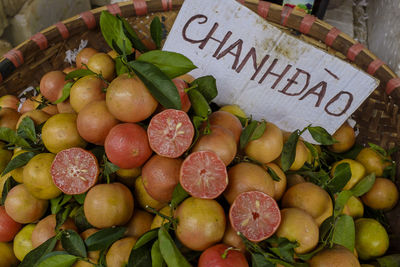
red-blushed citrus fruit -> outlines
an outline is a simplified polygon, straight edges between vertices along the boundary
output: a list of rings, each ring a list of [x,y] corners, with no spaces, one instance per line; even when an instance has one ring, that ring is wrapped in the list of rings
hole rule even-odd
[[[265,165],[269,168],[278,176],[280,180],[278,181],[277,181],[273,179],[274,187],[274,194],[273,196],[276,201],[280,200],[286,190],[287,186],[287,179],[285,174],[279,166],[274,163],[268,163]],[[273,177],[270,174],[271,178]]]
[[[40,93],[47,99],[52,102],[56,101],[57,100],[59,95],[67,81],[65,81],[65,76],[66,76],[62,71],[54,70],[56,71],[51,71],[42,76],[41,80],[40,81]]]
[[[226,111],[219,110],[221,111],[212,112],[214,113],[210,114],[208,118],[211,125],[217,125],[227,129],[232,133],[234,137],[237,144],[239,143],[240,136],[242,132],[242,126],[240,120],[234,115]]]
[[[130,236],[136,238],[138,238],[151,229],[151,225],[153,221],[153,215],[146,211],[138,209],[135,209],[132,217],[130,220],[124,227],[128,228],[127,229],[125,233],[125,236]]]
[[[124,123],[116,125],[112,128],[106,138],[104,145],[106,154],[109,160],[120,168],[128,169],[142,166],[144,162],[148,160],[152,153],[148,140],[146,132],[142,127],[137,124],[131,123]]]
[[[367,148],[363,148],[359,153],[356,158],[356,161],[359,162],[365,167],[366,175],[374,172],[377,177],[382,177],[384,169],[392,164],[391,158],[389,157],[385,157],[380,154],[368,146]]]
[[[70,66],[65,68],[64,67],[63,71],[65,74],[69,74],[69,73],[78,69],[77,67]]]
[[[38,199],[32,196],[23,184],[19,184],[11,189],[8,194],[4,204],[7,214],[15,221],[23,224],[35,222],[43,216],[48,206],[48,201]]]
[[[4,206],[0,206],[0,242],[8,242],[14,239],[15,236],[21,228],[22,226],[21,224],[15,221],[7,214]]]
[[[191,103],[189,98],[186,92],[185,91],[186,88],[188,88],[187,84],[184,80],[177,78],[176,78],[172,80],[175,85],[177,88],[180,96],[181,102],[181,110],[185,112],[188,112],[191,106]]]
[[[18,259],[18,260],[22,261],[26,255],[27,254],[32,250],[33,250],[33,247],[31,239],[32,233],[36,225],[37,224],[28,224],[23,227],[17,234],[14,239],[13,244],[13,250],[15,255]]]
[[[387,233],[384,227],[377,221],[373,219],[369,218],[360,218],[355,221],[355,247],[358,253],[359,258],[363,260],[367,260],[375,258],[384,255],[387,250],[389,246],[389,238]]]
[[[141,80],[136,75],[131,77],[127,74],[123,74],[112,81],[107,89],[106,98],[107,109],[119,120],[125,122],[138,122],[147,119],[156,110],[158,103]]]
[[[228,174],[224,162],[219,158],[217,154],[211,151],[200,151],[191,153],[188,157],[186,157],[181,167],[179,181],[184,190],[188,192],[192,197],[207,199],[214,199],[223,193],[228,184]]]
[[[62,193],[54,183],[50,171],[52,163],[55,157],[55,155],[51,153],[40,153],[35,156],[27,163],[23,169],[23,182],[26,187],[31,194],[35,197],[39,199],[50,199],[54,198],[58,196]]]
[[[315,220],[318,225],[321,225],[324,220],[329,217],[333,215],[333,207],[332,200],[329,194],[323,189],[317,185],[310,182],[306,182],[304,183],[300,183],[289,188],[282,197],[281,204],[283,208],[298,208],[303,210],[310,214]]]
[[[325,249],[319,252],[312,257],[308,262],[310,267],[360,267],[360,264],[357,258],[351,251],[346,248],[339,246],[331,248]]]
[[[112,244],[106,255],[106,261],[107,267],[116,267],[127,266],[127,265],[132,249],[136,243],[136,239],[132,237],[127,237],[122,239],[121,239]]]
[[[267,122],[265,130],[263,134],[259,139],[253,140],[248,143],[245,148],[245,153],[250,157],[260,162],[264,163],[268,163],[278,158],[282,151],[283,147],[283,135],[281,130],[273,123]]]
[[[54,184],[63,192],[70,195],[81,194],[87,191],[96,184],[99,174],[99,166],[96,157],[90,152],[81,148],[71,148],[58,152],[52,163],[50,171]]]
[[[229,182],[227,187],[223,194],[226,199],[228,203],[232,204],[237,196],[242,193],[248,191],[260,191],[274,197],[275,192],[273,180],[264,168],[258,165],[251,163],[246,162],[242,162],[235,165],[229,169],[228,174],[228,178]]]
[[[33,247],[36,248],[42,244],[49,239],[55,236],[56,234],[55,230],[56,224],[56,216],[55,214],[51,214],[44,218],[39,221],[34,229],[33,229],[31,238]],[[74,222],[71,218],[69,218],[61,225],[60,229],[62,230],[69,229],[78,232],[78,230]],[[56,250],[62,250],[62,246],[60,242],[61,241],[57,241]]]
[[[319,229],[317,224],[311,215],[304,211],[300,209],[296,208],[286,208],[281,210],[281,223],[278,228],[276,232],[276,236],[286,238],[290,241],[294,242],[294,241],[298,242],[299,246],[293,249],[297,254],[301,254],[309,252],[316,247],[318,243],[319,235]]]
[[[93,187],[87,193],[84,203],[84,213],[89,223],[96,228],[105,228],[117,225],[124,225],[129,221],[133,213],[134,205],[134,200],[131,192],[127,187],[119,183],[115,183],[111,184],[100,184]]]
[[[371,189],[365,194],[361,198],[364,204],[373,209],[378,210],[382,210],[387,211],[393,209],[396,205],[399,199],[399,192],[397,188],[395,183],[388,179],[384,178],[376,178],[375,182]]]
[[[144,208],[145,210],[147,206],[155,209],[159,210],[168,204],[166,203],[157,201],[150,196],[145,189],[142,181],[142,177],[140,176],[135,180],[134,189],[134,195],[140,207]]]
[[[89,47],[85,48],[84,48],[77,54],[76,59],[76,64],[77,68],[87,68],[83,65],[87,65],[88,62],[91,57],[96,54],[99,53],[96,49]]]
[[[209,134],[205,134],[200,137],[192,149],[192,152],[203,151],[211,151],[215,152],[224,163],[227,167],[235,157],[237,150],[237,145],[234,137],[230,130],[216,125],[210,127],[211,132]]]
[[[0,243],[0,266],[5,267],[14,267],[18,265],[18,260],[14,254],[12,245],[11,243],[1,242]]]
[[[224,211],[222,207],[218,202],[214,200],[189,197],[182,202],[178,207],[174,216],[178,219],[178,223],[176,231],[176,235],[183,245],[193,250],[200,251],[204,250],[216,243],[220,242],[222,239],[225,231],[226,223],[226,219]]]
[[[88,61],[87,66],[90,70],[98,74],[101,74],[105,80],[110,81],[112,80],[115,74],[115,63],[113,59],[107,54],[103,53],[97,53],[92,56]]]
[[[9,128],[12,130],[16,130],[16,126],[21,114],[17,111],[13,109],[9,108],[1,108],[0,111],[0,127],[4,127]]]
[[[167,158],[157,155],[153,155],[144,165],[142,169],[142,180],[145,188],[151,197],[158,201],[163,202],[168,202],[172,199],[172,195],[175,188],[179,181],[180,169],[182,163],[182,159]]]
[[[248,191],[238,195],[232,204],[229,211],[229,216],[231,224],[234,230],[243,234],[249,241],[258,242],[264,240],[273,235],[278,228],[281,220],[281,216],[278,204],[276,202],[270,195],[257,191]]]
[[[232,266],[239,267],[249,267],[248,263],[244,254],[230,247],[225,244],[218,244],[208,248],[204,251],[202,253],[199,258],[198,267],[234,267]]]
[[[190,147],[194,134],[194,127],[188,115],[183,111],[171,109],[167,109],[159,113],[152,118],[150,122],[147,130],[149,142],[152,150],[161,156],[173,158],[176,158],[180,156]]]
[[[19,105],[20,101],[19,100],[16,96],[12,95],[5,95],[1,97],[0,98],[0,107],[3,108],[11,108],[17,110],[18,110]]]
[[[104,81],[97,77],[93,75],[89,75],[81,78],[77,81],[74,84],[71,88],[69,100],[71,105],[75,112],[79,113],[85,106],[93,101],[104,100],[106,96],[103,89],[107,86]]]
[[[349,122],[346,122],[331,136],[338,142],[330,146],[328,146],[328,149],[336,153],[342,153],[347,151],[355,144],[355,140],[356,138],[354,129],[347,123]]]
[[[229,220],[228,219],[226,229],[222,241],[223,243],[233,247],[240,250],[243,254],[244,253],[246,252],[246,248],[244,243],[242,239],[238,234],[237,231],[234,230]]]
[[[169,220],[157,214],[153,219],[151,224],[150,227],[152,229],[158,228],[165,224],[169,222]],[[166,216],[172,217],[173,215],[171,207],[167,205],[168,206],[165,206],[161,209],[159,210],[160,214],[162,214]]]
[[[45,123],[42,129],[42,139],[45,146],[49,151],[55,154],[65,149],[73,147],[85,147],[87,143],[84,140],[79,134],[77,128],[76,123],[77,115],[75,114],[60,113],[53,116],[48,119]]]
[[[79,113],[77,119],[77,128],[80,136],[88,142],[99,145],[104,145],[104,142],[109,132],[119,121],[108,111],[105,100],[100,100],[98,101],[94,101],[86,105]]]

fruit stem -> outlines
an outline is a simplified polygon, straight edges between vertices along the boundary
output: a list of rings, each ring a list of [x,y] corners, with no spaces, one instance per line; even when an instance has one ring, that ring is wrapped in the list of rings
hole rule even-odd
[[[174,217],[168,216],[166,215],[161,213],[157,210],[147,205],[146,206],[145,208],[151,212],[172,223],[174,227],[177,223],[176,219],[172,218]]]
[[[228,247],[221,256],[222,259],[226,259],[226,258],[228,255],[229,251],[233,250],[240,251],[240,250],[234,247]]]

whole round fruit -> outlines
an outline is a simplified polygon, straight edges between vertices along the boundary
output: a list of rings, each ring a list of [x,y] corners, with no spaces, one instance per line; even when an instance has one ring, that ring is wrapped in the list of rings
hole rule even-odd
[[[96,49],[89,47],[85,48],[84,48],[77,54],[76,59],[76,64],[77,68],[82,68],[86,69],[87,68],[83,65],[87,65],[90,58],[94,55],[98,53],[98,52]]]
[[[31,239],[33,247],[36,248],[42,244],[49,239],[55,236],[56,234],[55,230],[56,224],[56,216],[55,214],[51,214],[39,221],[34,229],[33,228]],[[63,230],[69,229],[78,232],[78,230],[74,222],[71,218],[69,218],[61,225],[60,229]],[[56,250],[62,250],[62,246],[60,242],[61,241],[58,241],[56,246]]]
[[[355,221],[355,247],[358,253],[359,258],[363,260],[367,260],[375,258],[384,255],[387,250],[389,246],[389,238],[387,233],[384,227],[377,221],[373,219],[369,218],[360,218]]]
[[[192,149],[192,152],[203,151],[212,151],[216,153],[226,166],[230,164],[236,155],[237,149],[237,144],[233,135],[230,130],[227,129],[220,126],[215,125],[210,127],[211,133],[202,135],[198,140]]]
[[[106,97],[106,102],[108,110],[119,120],[125,122],[138,122],[146,119],[156,110],[158,103],[141,80],[136,76],[131,77],[126,74],[122,74],[111,82],[107,90]]]
[[[249,267],[248,263],[244,254],[236,250],[229,249],[230,247],[225,244],[218,244],[208,248],[204,251],[202,253],[199,258],[198,267],[228,267],[232,266],[239,267]]]
[[[188,150],[192,142],[194,135],[194,127],[188,115],[183,111],[171,109],[167,109],[155,115],[151,120],[147,129],[150,146],[154,152],[161,156],[173,158],[179,157],[187,150]]]
[[[50,119],[50,115],[45,112],[41,110],[33,110],[22,114],[17,122],[16,126],[17,130],[22,121],[25,117],[29,117],[34,123],[36,126],[41,124],[47,120],[49,117]]]
[[[331,198],[329,194],[323,189],[317,185],[310,182],[305,182],[293,186],[288,189],[283,196],[281,203],[283,208],[297,208],[301,209],[305,211],[313,217],[318,225],[321,225],[323,221],[329,217],[333,215],[333,206]]]
[[[268,163],[278,158],[282,151],[283,147],[283,135],[281,130],[273,123],[267,122],[265,130],[263,134],[259,139],[253,140],[248,143],[245,148],[245,153],[250,157],[260,162],[264,163]]]
[[[360,163],[354,160],[350,159],[344,159],[334,163],[331,170],[331,177],[334,177],[335,170],[338,165],[344,163],[348,163],[350,167],[351,173],[351,177],[350,179],[344,187],[343,190],[349,190],[355,186],[366,174],[366,170],[364,166]]]
[[[116,171],[117,177],[116,176],[117,181],[118,181],[127,186],[130,188],[133,188],[135,183],[136,178],[140,176],[141,174],[141,169],[140,167],[136,167],[138,168],[124,169],[121,168]]]
[[[172,80],[176,87],[177,87],[179,95],[180,95],[181,103],[181,110],[185,112],[188,112],[191,106],[191,103],[189,98],[186,92],[185,91],[186,88],[188,88],[187,84],[184,80],[177,78],[176,78]]]
[[[306,182],[305,178],[302,176],[298,174],[288,174],[287,177],[287,188],[289,188],[297,184]]]
[[[375,182],[371,189],[365,194],[361,198],[364,204],[373,209],[378,210],[382,210],[387,211],[393,209],[396,205],[398,201],[399,197],[399,193],[397,188],[395,184],[391,180],[384,178],[376,178]]]
[[[225,105],[220,108],[221,111],[225,111],[230,113],[234,115],[242,118],[246,118],[247,116],[245,112],[239,107],[241,106],[235,105]]]
[[[299,246],[293,249],[297,254],[301,254],[309,252],[315,248],[318,243],[319,235],[319,229],[317,224],[311,215],[304,211],[300,209],[296,208],[286,208],[281,210],[281,223],[279,227],[276,232],[276,237],[282,237],[286,238],[290,241],[294,242],[294,241],[298,242]]]
[[[40,93],[47,99],[52,102],[56,101],[62,91],[64,86],[64,85],[68,82],[64,80],[66,75],[61,71],[55,70],[57,71],[51,71],[42,76],[42,77],[40,81]]]
[[[62,102],[57,104],[57,108],[59,113],[72,113],[72,114],[76,113],[74,109],[72,107],[70,103],[69,97],[68,99],[67,99]]]
[[[12,95],[5,95],[1,97],[0,98],[0,107],[3,108],[9,108],[13,109],[18,110],[19,105],[20,101],[19,100],[16,96]]]
[[[9,128],[12,130],[16,130],[16,126],[19,118],[20,118],[20,113],[14,109],[8,108],[1,108],[0,111],[0,127],[4,127]]]
[[[18,265],[18,260],[14,254],[12,245],[11,243],[1,242],[0,243],[0,266],[5,267],[13,267]]]
[[[79,113],[86,105],[94,101],[104,100],[106,95],[103,90],[106,86],[103,80],[93,75],[89,75],[81,78],[75,82],[70,91],[70,95],[69,99],[71,107],[73,108],[75,112]]]
[[[197,198],[208,199],[214,199],[223,193],[228,184],[228,175],[223,161],[219,158],[217,154],[211,151],[200,151],[191,153],[184,161],[181,166],[179,180],[182,188],[192,196]]]
[[[33,157],[26,165],[23,170],[23,182],[26,187],[31,194],[35,197],[39,199],[50,199],[54,198],[58,196],[62,193],[58,187],[54,183],[50,171],[55,155],[51,153],[42,153]]]
[[[239,143],[240,136],[242,132],[242,125],[239,119],[234,115],[226,111],[224,111],[220,110],[212,113],[208,117],[210,125],[217,125],[227,129],[232,133],[234,137],[237,144]]]
[[[206,249],[216,243],[220,242],[222,239],[225,231],[226,223],[225,213],[221,205],[216,200],[200,199],[191,197],[184,200],[178,207],[175,215],[178,220],[178,223],[176,231],[176,235],[183,245],[193,250],[201,251]]]
[[[14,239],[13,244],[13,249],[15,256],[19,259],[17,260],[23,261],[24,257],[32,250],[33,250],[33,247],[31,239],[32,233],[36,225],[37,224],[29,224],[25,226],[17,233],[17,234]]]
[[[11,189],[8,194],[4,204],[7,214],[15,221],[24,224],[35,222],[43,216],[48,206],[48,201],[44,200],[38,199],[31,195],[27,189],[24,184],[19,184]]]
[[[109,160],[120,168],[128,169],[142,166],[150,157],[152,153],[148,140],[146,132],[142,127],[137,124],[131,123],[125,123],[116,125],[112,128],[106,138],[104,146],[106,154]]]
[[[363,148],[359,153],[356,158],[356,161],[360,162],[365,168],[366,172],[366,175],[374,172],[377,177],[382,177],[384,169],[392,164],[390,157],[385,157],[380,154],[369,147],[365,148]]]
[[[270,195],[257,191],[247,191],[237,196],[231,206],[229,212],[229,216],[232,227],[238,232],[241,232],[248,240],[255,242],[259,242],[268,238],[273,235],[279,226],[281,220],[281,216],[278,204],[276,202]]]
[[[87,66],[90,70],[98,74],[101,74],[105,80],[110,81],[112,81],[113,78],[115,73],[115,63],[114,61],[108,54],[104,53],[97,53],[90,57],[88,61]]]
[[[100,184],[91,188],[87,194],[84,203],[84,213],[89,223],[96,228],[105,228],[117,225],[124,225],[129,221],[133,213],[134,205],[133,195],[127,187],[119,183],[114,183],[112,184]]]
[[[151,224],[150,227],[152,229],[158,228],[165,224],[169,222],[170,221],[157,214],[153,219]],[[168,206],[166,206],[159,210],[160,213],[166,216],[172,217],[173,215],[171,207],[167,205]]]
[[[343,209],[342,213],[350,216],[354,218],[358,218],[363,217],[364,212],[364,208],[363,204],[360,199],[354,196],[351,196],[345,205]]]
[[[346,122],[331,136],[338,142],[328,147],[329,150],[336,153],[342,153],[348,151],[355,143],[355,132],[353,128],[347,123],[349,122]]]
[[[244,253],[246,252],[246,248],[244,243],[240,236],[238,235],[236,230],[234,230],[229,220],[228,219],[227,225],[222,241],[223,243],[233,247],[240,250],[243,254]]]
[[[151,225],[153,221],[153,215],[148,212],[139,209],[135,209],[137,210],[134,210],[132,218],[130,220],[125,226],[128,229],[125,233],[126,236],[135,237],[133,238],[138,238],[151,229]]]
[[[82,138],[88,142],[99,145],[104,145],[105,140],[109,132],[119,121],[108,111],[105,100],[101,100],[97,101],[94,101],[86,105],[79,113],[77,119],[77,128],[79,133]]]
[[[313,256],[309,262],[310,267],[333,267],[337,266],[344,267],[360,267],[360,264],[356,256],[349,250],[345,248],[340,246],[336,246],[336,247],[325,249],[319,252]]]
[[[168,202],[172,199],[172,195],[175,188],[179,181],[180,168],[182,164],[182,159],[176,159],[163,157],[158,155],[153,155],[145,164],[142,169],[142,178],[144,186],[146,190],[150,196],[158,201],[163,202]]]
[[[46,121],[42,129],[42,139],[45,146],[49,151],[55,154],[65,149],[76,147],[85,147],[86,143],[79,134],[77,128],[76,123],[77,115],[75,114],[60,113],[53,116]]]
[[[237,196],[243,192],[252,191],[258,191],[263,192],[274,198],[274,189],[275,186],[273,180],[264,168],[258,165],[252,163],[242,162],[235,165],[229,169],[228,174],[228,178],[229,182],[227,187],[223,194],[226,199],[228,203],[232,204]]]
[[[166,203],[160,202],[154,199],[149,195],[145,189],[142,181],[142,177],[141,176],[137,178],[136,177],[134,188],[134,195],[140,207],[144,208],[145,210],[147,206],[153,208],[157,210],[159,210],[168,204]]]
[[[7,214],[4,206],[0,206],[0,242],[8,242],[13,240],[15,236],[21,228],[22,226],[21,224],[15,221]]]
[[[136,243],[136,239],[132,237],[127,237],[117,241],[111,246],[106,255],[106,263],[108,267],[117,267],[126,266],[128,262],[132,249]]]
[[[274,163],[267,163],[266,166],[277,175],[280,180],[278,181],[277,181],[273,179],[274,187],[274,194],[273,196],[276,201],[280,200],[286,190],[287,184],[287,179],[285,174],[279,166]],[[273,177],[270,174],[271,178]]]

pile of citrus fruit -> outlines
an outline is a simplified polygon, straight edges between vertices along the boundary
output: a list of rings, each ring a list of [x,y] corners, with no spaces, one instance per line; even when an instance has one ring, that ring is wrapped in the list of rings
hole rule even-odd
[[[7,95],[0,98],[0,194],[0,266],[191,266],[356,266],[372,264],[384,266],[399,266],[399,255],[387,255],[390,230],[383,213],[394,208],[400,197],[394,181],[396,164],[391,160],[391,152],[373,144],[363,147],[355,143],[355,131],[346,122],[332,137],[323,128],[310,126],[291,133],[284,132],[271,122],[254,120],[235,105],[218,107],[211,102],[218,94],[213,76],[194,78],[186,73],[195,68],[189,59],[179,54],[159,50],[162,31],[159,20],[155,18],[151,27],[152,43],[139,40],[125,20],[103,12],[100,21],[104,37],[112,49],[108,54],[87,47],[80,51],[76,59],[76,67],[48,72],[42,77],[39,87],[23,103],[16,96]],[[105,24],[119,25],[126,31],[121,37],[106,30]],[[300,137],[307,130],[319,145],[310,144]]]

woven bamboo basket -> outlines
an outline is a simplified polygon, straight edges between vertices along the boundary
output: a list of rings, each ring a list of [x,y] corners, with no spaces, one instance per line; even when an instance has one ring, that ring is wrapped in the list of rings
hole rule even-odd
[[[70,65],[64,61],[66,51],[78,47],[82,39],[88,40],[88,46],[104,52],[111,50],[103,39],[98,26],[101,12],[107,10],[113,14],[119,14],[123,17],[127,18],[142,39],[150,39],[149,26],[154,16],[159,16],[168,32],[171,28],[184,0],[134,0],[106,6],[82,13],[67,20],[58,23],[36,34],[29,39],[7,53],[0,60],[0,96],[7,94],[18,95],[21,91],[30,86],[38,86],[41,78],[46,72],[57,69],[62,69]],[[355,65],[380,80],[380,85],[353,115],[359,130],[358,143],[364,144],[370,142],[380,145],[386,149],[400,145],[400,80],[389,67],[366,48],[336,28],[310,15],[288,8],[262,1],[252,0],[248,2],[241,0],[240,2],[274,25],[295,36]],[[400,252],[400,228],[396,227],[400,221],[400,204],[388,214],[392,231],[391,242],[391,251]],[[400,162],[400,153],[396,153],[394,159]],[[400,164],[396,169],[400,172]]]

